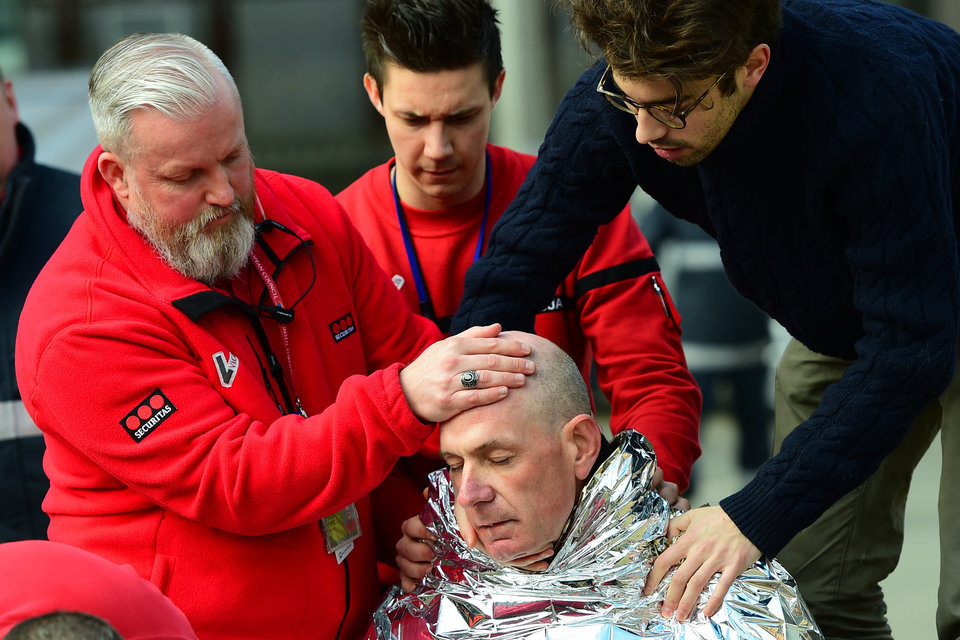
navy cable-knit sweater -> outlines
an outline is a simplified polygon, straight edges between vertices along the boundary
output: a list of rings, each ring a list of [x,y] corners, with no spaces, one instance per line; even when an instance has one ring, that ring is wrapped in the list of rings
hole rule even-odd
[[[783,0],[783,34],[773,48],[770,64],[746,107],[715,151],[695,168],[667,164],[634,138],[635,118],[611,107],[595,90],[604,62],[585,73],[563,100],[525,183],[492,234],[489,251],[468,271],[463,302],[454,321],[454,331],[497,320],[512,328],[531,328],[534,315],[590,243],[598,226],[615,216],[638,184],[673,214],[699,224],[719,241],[726,271],[734,285],[808,347],[820,353],[853,360],[841,380],[827,390],[818,409],[786,439],[779,454],[763,465],[749,485],[719,503],[743,532],[761,551],[771,556],[840,497],[864,481],[897,444],[921,409],[946,388],[953,374],[960,321],[960,269],[957,222],[960,190],[960,36],[949,28],[892,5],[872,0]]]

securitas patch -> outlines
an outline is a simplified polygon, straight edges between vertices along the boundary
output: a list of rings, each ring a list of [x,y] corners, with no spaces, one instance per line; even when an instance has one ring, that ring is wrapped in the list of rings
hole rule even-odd
[[[138,443],[151,433],[177,409],[169,400],[162,391],[158,388],[145,399],[124,418],[119,422],[132,438]]]
[[[329,324],[335,342],[339,342],[355,332],[356,328],[351,314],[348,314]]]

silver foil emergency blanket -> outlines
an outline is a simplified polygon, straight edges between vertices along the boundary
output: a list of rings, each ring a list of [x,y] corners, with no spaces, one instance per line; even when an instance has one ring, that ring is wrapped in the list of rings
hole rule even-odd
[[[641,588],[655,558],[669,543],[664,536],[671,511],[666,501],[650,488],[656,460],[650,443],[637,432],[628,429],[613,441],[613,451],[590,478],[574,511],[565,537],[546,571],[537,573],[503,566],[479,550],[467,548],[459,534],[453,510],[454,494],[446,469],[431,474],[431,492],[422,516],[429,530],[437,536],[436,559],[430,572],[413,592],[401,595],[396,588],[374,614],[375,637],[388,640],[489,638],[543,640],[658,638],[672,640],[712,639],[815,640],[823,638],[800,597],[793,579],[775,560],[759,560],[733,583],[719,611],[709,619],[701,611],[717,584],[719,573],[703,590],[691,619],[681,622],[659,616],[659,604],[664,598],[672,570],[652,595],[644,596]]]

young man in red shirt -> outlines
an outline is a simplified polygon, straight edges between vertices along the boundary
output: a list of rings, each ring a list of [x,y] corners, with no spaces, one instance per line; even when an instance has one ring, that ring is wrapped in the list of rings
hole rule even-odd
[[[490,231],[517,192],[535,158],[488,142],[491,113],[501,94],[504,77],[496,12],[486,0],[369,0],[365,9],[361,30],[369,68],[363,83],[372,104],[382,116],[396,157],[372,169],[336,196],[409,306],[435,322],[446,333],[461,296],[465,271],[483,253]],[[700,392],[686,366],[680,342],[680,319],[667,293],[651,250],[626,208],[613,222],[601,228],[593,245],[557,290],[554,299],[536,318],[536,331],[569,352],[587,380],[595,360],[599,385],[612,404],[610,425],[614,434],[629,427],[643,432],[653,443],[671,495],[686,488],[693,462],[699,454]]]

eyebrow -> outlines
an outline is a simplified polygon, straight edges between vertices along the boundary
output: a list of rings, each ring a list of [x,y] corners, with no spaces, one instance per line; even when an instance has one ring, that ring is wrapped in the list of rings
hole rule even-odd
[[[618,83],[611,72],[610,78],[617,89],[621,94],[637,104],[643,106],[676,104],[681,106],[692,98],[694,94],[688,93],[689,90],[680,83],[680,91],[675,91],[673,95],[663,99],[652,100],[647,102],[640,102],[625,92],[623,88]]]
[[[191,171],[197,168],[188,163],[184,163],[178,158],[173,158],[169,163],[155,168],[155,175],[175,175],[187,171]],[[220,161],[226,160],[226,159],[244,152],[249,145],[245,139],[232,148]]]
[[[443,118],[460,117],[474,114],[480,110],[482,106],[470,106],[444,115]],[[410,110],[398,109],[396,113],[402,116],[414,118],[430,118],[430,115]]]
[[[466,453],[471,454],[482,453],[490,450],[503,449],[512,449],[514,446],[499,440],[493,439],[480,444]],[[439,454],[442,458],[451,457],[463,457],[461,454],[440,450]]]
[[[625,93],[623,94],[628,96],[635,102],[639,104],[648,105],[660,105],[673,104],[674,102],[678,102],[682,103],[685,98],[681,95],[678,99],[676,93],[669,97],[662,99],[657,99],[646,102],[642,102],[637,101],[633,98]]]

